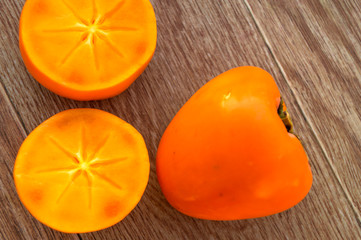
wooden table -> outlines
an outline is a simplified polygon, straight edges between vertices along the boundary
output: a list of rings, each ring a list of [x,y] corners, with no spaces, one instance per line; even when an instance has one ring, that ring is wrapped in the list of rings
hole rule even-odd
[[[361,239],[361,35],[361,2],[357,0],[294,0],[152,0],[158,20],[158,43],[156,53],[149,66],[130,88],[118,96],[108,100],[87,102],[74,101],[57,96],[40,85],[29,75],[22,61],[18,47],[18,22],[24,0],[0,0],[0,74],[1,78],[0,97],[0,239],[203,239]],[[296,130],[301,137],[308,155],[314,176],[313,186],[309,194],[300,204],[285,212],[264,218],[223,222],[200,220],[188,217],[176,211],[167,203],[160,190],[155,174],[155,157],[158,144],[164,130],[174,115],[192,94],[210,79],[231,68],[242,65],[254,65],[264,68],[274,76],[293,118]],[[150,153],[151,169],[149,184],[143,198],[134,211],[121,222],[108,229],[88,234],[66,234],[55,231],[41,224],[28,213],[18,199],[12,178],[12,171],[15,158],[21,143],[30,132],[43,121],[62,110],[81,107],[90,107],[106,110],[124,119],[133,125],[143,134]]]

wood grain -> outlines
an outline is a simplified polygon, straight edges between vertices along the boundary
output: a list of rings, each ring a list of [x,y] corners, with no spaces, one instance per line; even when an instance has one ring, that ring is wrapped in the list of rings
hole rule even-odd
[[[268,1],[261,0],[257,1],[247,1],[270,48],[286,79],[313,131],[330,165],[350,200],[361,222],[361,106],[361,5],[359,1],[300,1],[297,8],[289,1]]]
[[[325,147],[329,145],[342,143],[352,152],[350,156],[359,156],[356,148],[360,134],[354,133],[355,143],[349,143],[349,128],[335,127],[337,134],[333,136],[336,142],[331,143],[317,130],[328,131],[327,126],[318,125],[322,119],[328,124],[335,124],[331,113],[339,117],[339,110],[333,110],[329,99],[324,96],[326,90],[349,81],[333,77],[326,84],[321,81],[325,75],[319,75],[319,81],[308,81],[309,72],[297,65],[301,63],[308,67],[310,54],[297,44],[289,45],[283,43],[286,50],[275,46],[278,41],[289,41],[301,44],[305,42],[303,35],[285,32],[297,27],[293,22],[304,21],[311,17],[316,18],[314,25],[319,26],[323,21],[314,10],[307,18],[301,14],[277,20],[274,12],[304,11],[305,5],[296,0],[275,6],[260,2],[202,0],[172,1],[153,0],[158,26],[158,46],[154,57],[149,66],[130,88],[120,95],[104,101],[78,102],[59,97],[42,87],[27,73],[18,50],[18,21],[23,1],[1,0],[0,5],[0,67],[1,81],[6,91],[0,91],[1,107],[1,125],[9,126],[1,130],[1,142],[5,147],[1,149],[1,156],[8,170],[0,169],[0,187],[12,184],[11,171],[16,153],[22,139],[41,122],[62,110],[79,107],[93,107],[113,113],[135,126],[143,134],[150,153],[151,169],[149,184],[142,200],[130,215],[117,225],[98,232],[78,235],[81,239],[356,239],[361,238],[361,231],[355,206],[356,196],[348,198],[351,194],[346,183],[356,179],[350,172],[360,177],[361,170],[351,163],[343,165],[345,174],[334,163],[343,161],[343,149]],[[269,71],[274,77],[293,117],[296,129],[301,137],[309,157],[314,177],[314,184],[309,194],[300,204],[285,212],[264,218],[223,222],[199,220],[185,216],[175,210],[167,203],[160,190],[155,173],[155,157],[158,143],[164,130],[174,115],[192,94],[210,79],[231,68],[242,65],[257,65]],[[0,211],[0,238],[5,236],[11,239],[32,239],[77,238],[77,235],[61,234],[46,227],[36,221],[21,207],[14,188],[8,187],[2,190],[1,200],[6,199],[6,211]],[[336,11],[340,15],[328,17],[338,25],[342,20],[357,36],[360,22],[353,24],[352,17],[357,18],[357,14],[347,15],[348,5],[322,7],[328,11]],[[333,64],[340,62],[349,69],[358,67],[355,57],[344,57],[337,60],[330,58],[327,51],[311,59],[314,66],[323,66],[322,72],[312,71],[312,77],[317,74],[324,74],[323,61],[329,61]],[[332,89],[333,97],[343,94],[357,107],[357,80],[352,86]],[[350,39],[352,51],[359,51],[359,42]],[[10,226],[6,219],[17,221],[23,232],[19,232],[20,227]],[[322,34],[327,36],[337,34],[332,28]],[[317,32],[310,32],[316,43],[320,40]],[[316,100],[317,92],[324,94]],[[348,55],[340,48],[338,53]],[[259,18],[269,16],[268,21]],[[335,76],[345,77],[343,72]],[[270,34],[271,29],[279,35]],[[353,125],[355,130],[361,125]],[[357,112],[354,108],[349,113]],[[287,63],[286,58],[292,59]]]

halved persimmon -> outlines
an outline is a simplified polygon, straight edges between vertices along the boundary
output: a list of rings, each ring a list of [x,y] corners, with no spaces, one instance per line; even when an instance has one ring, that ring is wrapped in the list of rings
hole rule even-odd
[[[100,110],[90,109],[76,109],[65,111],[55,115],[36,128],[26,139],[19,150],[14,169],[14,178],[19,197],[25,206],[35,218],[50,227],[63,232],[75,233],[90,232],[106,228],[117,223],[130,213],[140,200],[147,185],[150,167],[147,149],[141,134],[132,126],[114,115]]]
[[[92,100],[108,98],[117,95],[126,89],[144,70],[150,61],[155,51],[157,30],[154,11],[149,0],[27,0],[22,11],[20,22],[20,48],[25,65],[34,78],[44,86],[59,95],[76,100]]]

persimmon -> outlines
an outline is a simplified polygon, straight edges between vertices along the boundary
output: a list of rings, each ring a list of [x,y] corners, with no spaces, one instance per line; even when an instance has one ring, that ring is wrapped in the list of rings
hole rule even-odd
[[[184,214],[198,218],[214,220],[230,220],[254,218],[261,217],[281,212],[294,206],[306,196],[312,186],[312,175],[307,156],[298,138],[292,133],[293,129],[289,116],[281,99],[280,93],[275,82],[270,74],[260,68],[247,66],[232,69],[218,76],[206,84],[195,93],[179,111],[170,123],[160,141],[156,162],[157,174],[161,189],[171,205]]]
[[[130,213],[140,200],[147,185],[150,167],[147,149],[142,136],[135,128],[121,119],[109,113],[94,109],[74,109],[59,113],[47,120],[30,133],[21,146],[16,159],[13,173],[17,192],[23,204],[36,219],[48,226],[59,231],[71,233],[79,233],[95,231],[109,227],[119,222]]]
[[[61,96],[77,100],[94,100],[112,97],[122,92],[143,72],[150,61],[155,51],[157,34],[155,13],[149,0],[26,0],[20,19],[19,34],[20,50],[26,67],[36,80],[48,89]]]

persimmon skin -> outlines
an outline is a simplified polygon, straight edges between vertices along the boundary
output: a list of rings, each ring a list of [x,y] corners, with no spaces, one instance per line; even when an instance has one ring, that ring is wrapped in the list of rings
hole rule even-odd
[[[15,184],[20,200],[33,216],[42,223],[58,231],[69,233],[81,233],[97,231],[111,226],[119,222],[133,210],[140,200],[144,192],[148,182],[150,166],[148,152],[142,136],[134,127],[112,114],[96,109],[73,109],[64,111],[55,115],[34,129],[24,141],[19,151],[16,159],[13,173]]]
[[[280,101],[280,94],[276,84],[271,75],[265,71],[256,67],[246,66],[232,69],[216,77],[197,91],[177,113],[165,131],[159,145],[156,161],[157,176],[161,189],[169,203],[180,212],[193,217],[212,220],[233,220],[254,218],[266,216],[281,212],[292,207],[301,201],[308,193],[312,184],[312,175],[306,154],[300,142],[296,136],[288,132],[277,112]]]
[[[104,0],[91,1],[75,0],[71,1],[67,0],[27,0],[22,11],[19,26],[19,46],[23,61],[30,74],[42,85],[51,91],[61,96],[80,101],[99,100],[116,96],[128,88],[142,73],[146,68],[151,60],[155,51],[157,35],[156,18],[151,3],[147,0],[116,0],[112,1]]]

